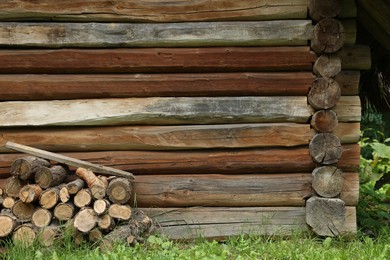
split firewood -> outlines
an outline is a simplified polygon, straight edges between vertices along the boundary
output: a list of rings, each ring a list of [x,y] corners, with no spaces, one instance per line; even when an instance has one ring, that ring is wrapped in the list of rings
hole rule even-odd
[[[131,216],[132,211],[130,206],[129,205],[111,204],[108,210],[108,214],[112,217],[116,219],[124,220],[128,220],[132,217]]]
[[[60,165],[56,165],[49,168],[50,167],[41,166],[37,168],[35,175],[35,183],[37,184],[44,189],[61,184],[65,179],[68,173],[68,171],[67,166]]]
[[[14,205],[15,203],[15,199],[11,197],[5,197],[3,200],[3,207],[7,209],[11,209]]]
[[[59,197],[61,202],[64,203],[68,202],[70,199],[70,195],[66,186],[62,186],[59,192]]]
[[[97,215],[101,215],[106,213],[107,212],[110,205],[110,202],[108,200],[104,199],[98,199],[100,200],[96,200],[93,205],[93,208],[97,214]]]
[[[38,200],[40,197],[42,193],[42,188],[38,185],[34,184],[31,184],[23,186],[19,192],[19,199],[24,202],[27,203],[31,203]]]
[[[75,211],[75,207],[72,203],[68,202],[66,203],[59,203],[54,209],[54,217],[60,221],[67,221],[71,219],[74,215],[76,210]]]
[[[43,191],[39,199],[39,203],[42,208],[49,209],[53,208],[58,203],[59,199],[59,187],[54,187]]]
[[[12,212],[18,219],[19,220],[23,222],[26,221],[30,221],[35,210],[35,208],[33,204],[29,203],[25,203],[19,200],[18,201],[17,200],[12,208]]]
[[[52,221],[53,215],[49,210],[43,208],[39,208],[34,211],[34,212],[31,219],[31,223],[35,226],[39,228],[42,228],[50,225],[51,221]]]
[[[88,237],[89,241],[94,243],[96,242],[100,242],[98,241],[102,240],[103,236],[102,231],[98,228],[97,227],[93,228],[88,234]]]
[[[129,179],[117,177],[118,178],[111,179],[107,189],[107,194],[109,198],[113,203],[122,204],[127,203],[129,200],[131,196],[132,188],[131,183]]]
[[[25,181],[21,180],[14,176],[10,177],[11,178],[6,179],[4,186],[4,191],[6,195],[11,197],[18,198],[20,189],[25,185]]]
[[[108,185],[107,179],[105,178],[99,178],[91,171],[84,168],[78,168],[76,171],[76,175],[80,177],[84,180],[91,191],[92,195],[95,199],[101,199],[105,197],[106,196],[106,192]]]
[[[110,250],[112,249],[115,242],[119,242],[126,243],[128,239],[128,237],[134,237],[132,227],[128,225],[120,225],[122,226],[118,226],[112,231],[106,235],[104,237],[101,241],[100,244],[100,248],[104,250]]]
[[[31,178],[32,178],[38,167],[42,166],[49,167],[51,163],[47,160],[33,156],[27,156],[22,158],[17,159],[12,163],[11,168],[11,174],[22,180],[27,180]]]
[[[37,235],[37,230],[32,224],[28,223],[26,224],[20,225],[13,233],[12,238],[14,242],[19,242],[26,246],[30,246],[34,241]]]
[[[76,194],[79,191],[85,186],[85,182],[81,179],[77,179],[73,181],[68,183],[66,186],[68,190],[68,193],[72,195]]]
[[[57,238],[60,237],[61,231],[61,229],[59,225],[57,224],[53,225],[51,225],[49,226],[43,227],[39,235],[40,240],[44,246],[45,245],[47,247],[52,246]]]
[[[91,191],[88,189],[83,189],[78,192],[77,193],[74,198],[74,203],[76,207],[82,208],[91,204],[93,198],[92,197]]]
[[[93,229],[96,225],[98,221],[98,217],[96,213],[92,208],[86,207],[82,209],[76,214],[76,215],[74,219],[74,227],[78,230],[83,233],[87,233]]]
[[[98,227],[107,233],[114,229],[114,228],[116,224],[114,218],[113,218],[107,213],[99,216],[98,217]]]
[[[6,213],[4,212],[0,214],[0,238],[6,237],[7,236],[11,234],[20,224],[16,216],[15,216],[11,213]]]

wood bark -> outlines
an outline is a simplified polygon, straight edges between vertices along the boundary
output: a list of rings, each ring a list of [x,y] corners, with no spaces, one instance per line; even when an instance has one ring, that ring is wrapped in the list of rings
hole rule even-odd
[[[100,215],[98,216],[105,214],[107,212],[110,205],[111,204],[108,200],[104,199],[99,199],[94,201],[93,208],[97,215]]]
[[[19,225],[20,223],[16,217],[13,214],[9,213],[1,213],[0,216],[0,238],[2,238],[6,237],[12,233]]]
[[[131,218],[132,214],[132,210],[129,205],[113,204],[112,204],[109,206],[108,213],[112,218],[122,220],[128,220]]]
[[[320,77],[332,78],[339,74],[341,71],[341,61],[339,57],[337,55],[333,54],[322,54],[315,62],[313,66],[313,73]]]
[[[69,193],[69,194],[73,195],[75,194],[83,188],[85,187],[85,182],[81,179],[77,179],[73,181],[66,184],[66,187]]]
[[[53,213],[55,218],[59,220],[60,221],[67,221],[71,219],[72,219],[75,214],[76,210],[74,205],[72,203],[68,202],[66,203],[61,203],[57,204],[55,208]]]
[[[11,174],[18,177],[19,179],[23,180],[27,180],[31,178],[35,173],[39,167],[43,166],[48,167],[50,166],[50,162],[44,159],[33,156],[28,156],[21,158],[17,159],[12,163],[11,168]]]
[[[23,222],[28,221],[30,221],[35,210],[35,208],[33,204],[29,203],[25,203],[19,200],[17,201],[16,201],[12,209],[13,216],[14,215],[15,215],[19,221]]]
[[[313,177],[313,181],[312,186],[315,191],[319,196],[329,198],[335,197],[339,195],[342,191],[344,184],[344,177],[342,171],[336,167],[332,166],[322,166],[314,169],[312,173]]]
[[[342,154],[342,149],[341,144],[337,136],[332,133],[318,133],[310,142],[309,147],[310,153],[314,161],[321,164],[326,165],[337,163],[340,158]]]
[[[1,50],[0,55],[1,62],[0,67],[0,73],[55,73],[59,74],[70,73],[126,73],[185,72],[189,73],[200,72],[215,72],[282,71],[311,71],[316,56],[307,45],[299,47],[281,47],[247,48],[235,47],[213,48],[138,48],[100,49],[96,50],[86,49],[33,50]]]
[[[313,83],[309,92],[308,97],[308,101],[310,105],[316,109],[328,109],[334,107],[340,99],[341,93],[340,87],[336,81],[330,78],[321,78],[316,79]]]
[[[87,233],[93,229],[96,225],[98,220],[98,218],[96,214],[92,208],[90,208],[86,207],[82,209],[75,215],[74,220],[74,227],[78,230],[83,233]]]
[[[8,196],[16,198],[19,196],[19,193],[22,188],[25,184],[25,182],[21,180],[14,176],[13,176],[6,179],[3,187],[5,194]]]
[[[369,46],[365,45],[356,45],[354,46],[346,46],[336,53],[337,56],[341,59],[342,69],[345,70],[369,70],[371,67],[371,57],[370,50]]]
[[[341,91],[341,95],[346,96],[357,96],[359,93],[360,73],[360,71],[356,70],[344,70],[339,73],[335,78],[336,82],[339,84]]]
[[[276,21],[236,22],[209,22],[193,23],[189,22],[181,23],[114,23],[37,23],[31,22],[21,23],[9,22],[0,24],[0,45],[19,47],[43,47],[50,48],[79,47],[85,48],[114,47],[188,47],[227,46],[291,46],[306,45],[311,36],[312,29],[311,20],[280,20]],[[328,37],[332,37],[332,34],[324,34]]]
[[[42,189],[39,185],[33,184],[29,184],[24,186],[23,186],[19,192],[19,199],[24,202],[27,203],[31,203],[38,200],[40,197],[42,193]]]
[[[342,23],[334,19],[330,18],[326,18],[318,22],[314,27],[313,37],[311,40],[311,48],[317,53],[332,53],[336,52],[342,48],[345,42],[346,37],[346,33]]]
[[[53,216],[53,214],[48,210],[43,208],[39,208],[34,211],[34,212],[31,219],[31,223],[36,227],[41,228],[49,226],[52,220]]]
[[[327,198],[311,197],[306,203],[306,222],[318,236],[329,236],[331,237],[340,235],[345,225],[346,219],[346,211],[345,204],[342,200],[333,198]]]
[[[92,196],[96,199],[101,199],[105,197],[108,185],[108,184],[107,180],[98,177],[91,171],[87,169],[83,168],[78,168],[76,171],[76,175],[77,175],[84,180],[91,192]]]
[[[124,204],[128,202],[131,196],[132,192],[132,188],[130,180],[125,178],[117,178],[110,180],[107,190],[107,194],[110,201],[114,203],[120,204]]]
[[[82,190],[78,191],[74,197],[74,203],[78,208],[82,208],[86,206],[87,206],[92,203],[92,197],[91,190],[89,189],[80,189]]]
[[[2,206],[7,209],[12,209],[12,208],[15,203],[15,199],[11,197],[5,197],[3,200]]]
[[[319,21],[325,18],[332,18],[338,16],[341,12],[342,7],[341,0],[330,0],[326,1],[318,0],[310,0],[308,5],[309,15],[314,21]]]
[[[316,131],[321,132],[325,132],[329,133],[334,131],[338,125],[338,121],[337,116],[335,112],[331,110],[319,110],[312,116],[311,121],[311,125]]]
[[[305,0],[300,0],[292,2],[287,0],[262,0],[258,1],[244,0],[236,2],[232,2],[227,0],[215,0],[211,3],[203,0],[189,1],[183,1],[175,0],[168,3],[133,0],[129,1],[117,0],[106,2],[95,0],[80,1],[80,0],[70,2],[66,1],[57,1],[56,5],[52,1],[46,0],[41,0],[39,5],[34,4],[20,0],[9,2],[2,2],[0,5],[0,20],[4,21],[23,20],[29,21],[33,20],[46,21],[84,21],[119,22],[172,22],[195,21],[246,20],[270,20],[293,19],[305,19],[307,16],[307,4]]]
[[[68,174],[67,166],[65,165],[55,165],[51,167],[44,167],[44,166],[37,168],[37,170],[35,176],[35,183],[37,184],[44,189],[61,184],[65,179],[67,174]]]
[[[33,225],[29,224],[23,224],[16,228],[12,235],[12,239],[14,243],[20,243],[24,246],[31,246],[37,236],[37,230]]]
[[[302,96],[307,95],[310,85],[314,78],[310,72],[278,72],[260,73],[250,72],[240,73],[234,72],[232,73],[161,74],[126,74],[92,75],[86,74],[58,75],[37,75],[33,74],[19,75],[0,75],[0,89],[1,95],[0,100],[14,101],[19,100],[59,100],[105,98],[116,98],[166,96],[238,96]]]

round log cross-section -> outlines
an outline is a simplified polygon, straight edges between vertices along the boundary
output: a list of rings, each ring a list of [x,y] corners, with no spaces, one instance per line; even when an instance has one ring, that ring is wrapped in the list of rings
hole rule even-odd
[[[340,14],[342,8],[341,2],[343,1],[339,0],[310,0],[308,8],[310,17],[315,21],[319,21],[325,18],[330,18],[335,17]]]
[[[323,167],[318,167],[314,169],[312,173],[313,177],[312,186],[316,193],[322,197],[330,198],[338,196],[341,192],[343,188],[344,179],[342,171],[336,167],[332,166],[321,166]]]
[[[338,119],[336,113],[332,110],[318,110],[312,117],[311,121],[311,125],[316,131],[321,132],[329,133],[334,131],[338,124]]]
[[[327,18],[322,20],[314,26],[313,37],[311,41],[311,48],[317,53],[332,53],[336,52],[342,48],[345,42],[346,36],[345,30],[341,22],[331,18]]]
[[[315,62],[313,66],[313,73],[321,77],[334,77],[341,72],[341,59],[337,56],[333,54],[322,54]]]
[[[339,138],[335,135],[331,133],[320,133],[316,134],[310,142],[309,147],[310,153],[314,161],[320,164],[327,165],[335,163],[339,160],[342,154],[342,149],[341,144]]]
[[[311,88],[308,95],[308,101],[310,105],[316,109],[329,109],[336,105],[340,98],[341,92],[340,88],[338,84],[334,79],[321,77],[316,79],[312,84]]]

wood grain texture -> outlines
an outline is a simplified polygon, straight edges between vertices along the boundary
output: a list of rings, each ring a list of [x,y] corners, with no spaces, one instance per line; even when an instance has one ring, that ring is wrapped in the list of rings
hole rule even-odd
[[[307,45],[297,47],[269,47],[255,48],[251,47],[177,48],[129,48],[107,49],[69,49],[47,50],[38,49],[32,50],[15,49],[11,50],[0,50],[0,73],[60,73],[121,73],[160,72],[184,72],[191,73],[198,72],[271,71],[294,71],[301,70],[312,71],[312,64],[317,58]]]
[[[369,70],[371,67],[371,58],[370,47],[367,45],[356,45],[352,46],[345,46],[339,51],[335,54],[341,59],[342,70]]]
[[[359,93],[360,74],[360,70],[343,70],[337,75],[336,75],[335,79],[338,83],[340,87],[341,91],[341,95],[348,96],[357,96]]]
[[[330,18],[325,18],[319,22],[314,26],[313,33],[313,37],[310,43],[311,48],[317,53],[334,53],[342,48],[346,40],[346,33],[345,29],[343,25],[340,21]]]
[[[308,72],[276,73],[235,73],[157,74],[93,75],[86,74],[80,75],[36,75],[32,74],[22,75],[0,75],[0,100],[14,101],[19,100],[83,99],[100,98],[113,98],[167,96],[262,96],[302,96],[307,95],[311,83],[314,79],[313,75]]]
[[[360,122],[361,118],[361,104],[359,96],[341,96],[338,102],[334,108],[332,108],[336,113],[338,117],[339,122]]]
[[[309,16],[315,21],[319,21],[325,18],[332,18],[338,16],[341,12],[342,7],[341,2],[343,1],[339,0],[330,0],[326,1],[318,0],[310,0],[309,3],[308,7],[309,11]]]
[[[293,19],[306,19],[307,15],[307,0],[296,0],[292,2],[288,0],[245,0],[233,2],[226,0],[215,0],[211,2],[204,0],[190,0],[185,1],[177,0],[163,1],[131,0],[114,0],[109,2],[102,0],[74,0],[70,2],[65,0],[60,0],[55,2],[48,0],[40,0],[33,3],[20,0],[6,1],[0,3],[0,20],[5,21],[29,21],[33,20],[46,21],[92,21],[121,22],[172,22],[205,21],[234,20],[270,20]]]
[[[123,170],[132,172],[137,175],[150,174],[172,174],[176,173],[185,174],[206,174],[216,172],[223,174],[267,173],[278,172],[310,172],[316,167],[310,156],[308,146],[288,149],[284,148],[250,149],[213,150],[203,151],[107,151],[95,152],[63,153],[64,155],[88,161],[92,163],[109,166]],[[343,155],[336,166],[346,172],[357,171],[359,166],[360,146],[356,144],[350,145],[343,145]],[[13,160],[24,155],[21,154],[0,154],[0,177],[3,178],[10,176],[10,166]]]
[[[65,126],[100,125],[148,124],[160,125],[179,124],[249,123],[274,122],[298,122],[303,123],[307,122],[312,111],[307,104],[306,97],[300,97],[203,97],[152,98],[96,99],[55,101],[28,101],[0,102],[0,125],[9,127],[24,126],[67,125]]]
[[[276,21],[244,22],[224,22],[170,23],[147,23],[143,24],[139,23],[16,23],[12,22],[0,23],[0,46],[53,48],[76,47],[86,48],[113,47],[187,47],[220,46],[288,46],[306,45],[312,34],[312,25],[310,20],[280,20]]]
[[[305,208],[301,207],[240,207],[236,208],[220,207],[196,207],[192,208],[143,208],[141,209],[157,223],[159,227],[158,231],[165,235],[171,239],[178,240],[186,239],[191,240],[202,237],[212,239],[226,239],[227,237],[246,234],[251,235],[289,235],[308,231],[308,227],[305,220]],[[346,207],[346,220],[342,233],[351,235],[356,234],[357,230],[356,225],[356,207]]]

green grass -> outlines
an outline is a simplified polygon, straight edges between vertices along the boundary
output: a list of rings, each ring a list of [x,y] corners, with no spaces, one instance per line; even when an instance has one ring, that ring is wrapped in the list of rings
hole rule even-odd
[[[4,259],[81,259],[85,260],[90,259],[156,259],[160,260],[167,259],[277,259],[367,259],[371,260],[378,259],[390,259],[390,227],[382,231],[381,235],[376,238],[361,235],[354,239],[349,241],[338,238],[330,238],[322,239],[307,235],[299,235],[287,239],[270,237],[248,236],[233,237],[224,242],[208,241],[200,239],[194,242],[188,243],[173,242],[157,236],[151,236],[145,244],[132,247],[119,244],[114,246],[113,250],[104,252],[100,251],[98,247],[87,245],[76,246],[68,239],[63,239],[51,248],[46,248],[36,243],[27,248],[20,245],[14,245],[9,242],[5,242],[6,252],[0,256]]]

